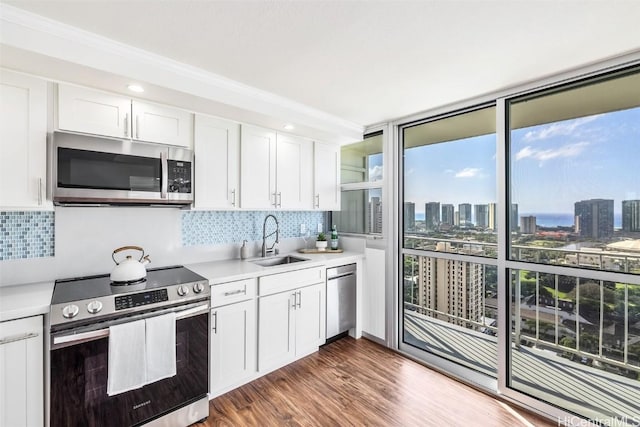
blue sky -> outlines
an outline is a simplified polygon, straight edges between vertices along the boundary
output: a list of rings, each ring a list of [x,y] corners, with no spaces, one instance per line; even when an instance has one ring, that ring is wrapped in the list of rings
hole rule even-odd
[[[514,130],[511,136],[513,202],[518,203],[520,213],[573,213],[574,201],[596,198],[614,199],[615,210],[619,213],[622,200],[640,199],[640,107],[622,111],[585,117]],[[435,201],[457,205],[464,202],[475,204],[495,202],[496,198],[495,135],[486,135],[461,140],[409,149],[405,154],[405,200],[416,202],[416,212],[424,212],[424,202]]]

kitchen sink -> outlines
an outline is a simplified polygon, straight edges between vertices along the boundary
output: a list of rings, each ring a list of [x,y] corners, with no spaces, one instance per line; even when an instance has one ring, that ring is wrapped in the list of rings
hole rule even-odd
[[[264,258],[250,261],[261,266],[266,267],[282,265],[300,262],[308,261],[308,259],[301,258],[293,256],[285,256],[281,257],[274,257]]]

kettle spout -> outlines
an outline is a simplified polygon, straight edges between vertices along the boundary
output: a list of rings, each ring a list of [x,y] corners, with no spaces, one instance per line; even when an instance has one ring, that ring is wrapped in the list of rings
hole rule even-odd
[[[151,261],[148,255],[147,255],[145,256],[144,256],[140,262],[143,265],[149,264]]]

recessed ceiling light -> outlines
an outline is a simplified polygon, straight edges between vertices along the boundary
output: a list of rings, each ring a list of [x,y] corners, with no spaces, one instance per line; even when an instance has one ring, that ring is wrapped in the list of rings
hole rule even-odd
[[[141,93],[144,92],[144,88],[141,86],[137,84],[132,84],[128,85],[128,87],[129,90],[137,93]]]
[[[285,124],[284,127],[284,129],[290,131],[295,129],[294,125],[290,124]]]

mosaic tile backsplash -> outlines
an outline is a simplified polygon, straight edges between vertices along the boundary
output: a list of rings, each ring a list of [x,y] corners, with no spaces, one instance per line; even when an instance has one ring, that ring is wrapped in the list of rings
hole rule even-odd
[[[262,230],[265,217],[269,214],[273,214],[278,220],[281,238],[291,238],[300,236],[300,225],[304,223],[311,234],[315,236],[319,222],[325,230],[325,212],[312,212],[304,211],[300,212],[280,211],[184,211],[182,215],[182,246],[188,246],[233,243],[240,243],[244,240],[257,241],[262,239]],[[274,222],[270,219],[267,225],[267,234],[276,229]]]
[[[29,258],[48,257],[54,256],[55,231],[54,224],[54,212],[50,211],[18,211],[14,212],[4,211],[0,211],[0,260],[21,259]]]

